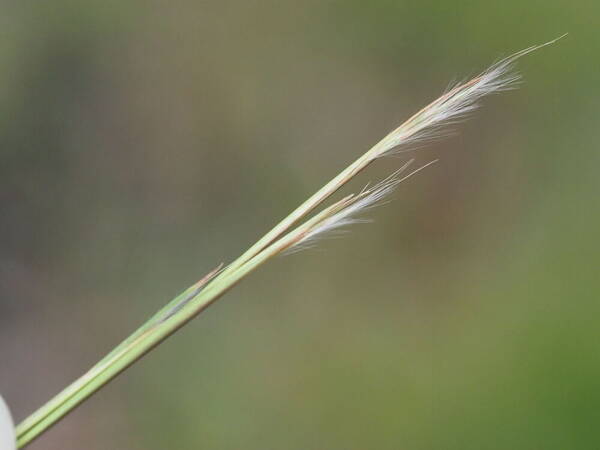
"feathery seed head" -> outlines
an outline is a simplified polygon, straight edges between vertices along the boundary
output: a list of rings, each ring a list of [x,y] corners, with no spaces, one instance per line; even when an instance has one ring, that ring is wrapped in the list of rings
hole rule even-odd
[[[286,250],[286,253],[291,253],[311,247],[320,238],[333,233],[340,232],[343,227],[353,224],[369,222],[371,220],[358,217],[363,212],[376,206],[381,205],[383,200],[402,182],[417,173],[436,162],[438,160],[433,160],[403,176],[400,175],[415,161],[411,159],[400,168],[387,177],[371,187],[367,186],[356,195],[350,195],[337,204],[339,206],[332,209],[330,214],[326,215],[323,219],[316,223],[308,230],[303,235],[293,246]]]
[[[520,75],[513,71],[515,61],[521,57],[540,48],[552,44],[565,35],[543,44],[529,47],[499,61],[477,76],[450,89],[440,97],[422,109],[397,128],[387,135],[378,145],[374,147],[372,155],[373,159],[399,152],[399,147],[437,138],[443,136],[445,127],[462,119],[471,112],[479,107],[478,101],[486,95],[507,90],[514,89],[520,79]]]

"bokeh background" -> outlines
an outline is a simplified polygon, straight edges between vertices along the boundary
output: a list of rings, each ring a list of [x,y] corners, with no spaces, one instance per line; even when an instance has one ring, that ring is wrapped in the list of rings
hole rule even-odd
[[[486,99],[484,107],[451,138],[398,158],[380,160],[348,189],[356,188],[396,169],[407,157],[441,162],[402,185],[391,203],[370,213],[376,222],[355,227],[347,238],[323,242],[319,248],[272,261],[30,446],[34,449],[337,449],[344,450],[587,449],[600,446],[600,210],[599,205],[600,3],[593,1],[319,1],[74,1],[31,2],[5,0],[0,15],[0,389],[18,422],[82,373],[173,296],[222,261],[231,261],[283,216],[406,117],[442,92],[450,81],[475,74],[501,56],[570,32],[561,42],[526,57],[518,64],[525,81],[521,89]]]

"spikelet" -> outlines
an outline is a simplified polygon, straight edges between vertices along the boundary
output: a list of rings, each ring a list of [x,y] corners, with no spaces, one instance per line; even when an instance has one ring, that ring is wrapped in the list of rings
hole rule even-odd
[[[493,93],[514,89],[517,85],[521,77],[514,69],[514,64],[516,60],[525,55],[555,42],[563,36],[543,44],[529,47],[499,61],[474,78],[451,88],[441,96],[419,111],[397,128],[390,133],[374,147],[372,154],[373,159],[395,153],[414,144],[444,136],[446,127],[460,120],[479,107],[479,100],[483,97]]]
[[[288,248],[285,253],[293,253],[311,247],[320,239],[339,232],[345,227],[352,224],[369,222],[371,220],[358,217],[364,212],[374,207],[382,204],[384,199],[390,195],[400,183],[438,161],[436,160],[431,161],[403,176],[401,175],[415,160],[411,159],[400,168],[386,178],[371,187],[367,186],[360,192],[355,195],[351,195],[342,200],[341,204],[330,215],[326,215],[322,220],[315,224],[302,234],[301,238]]]

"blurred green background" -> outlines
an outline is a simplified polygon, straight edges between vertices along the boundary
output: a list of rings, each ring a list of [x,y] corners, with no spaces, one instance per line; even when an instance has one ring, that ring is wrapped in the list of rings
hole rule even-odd
[[[382,159],[348,188],[353,190],[398,168],[406,158],[442,161],[401,186],[390,204],[371,213],[375,223],[355,226],[347,238],[323,242],[317,249],[274,260],[249,278],[201,316],[30,446],[34,449],[337,449],[344,450],[587,449],[600,447],[600,267],[599,86],[600,4],[596,1],[293,1],[14,1],[2,1],[0,21],[0,390],[19,421],[76,378],[163,304],[222,261],[231,261],[272,225],[405,118],[441,93],[450,81],[474,75],[499,57],[569,32],[567,38],[520,61],[523,88],[487,99],[483,108],[451,138],[398,158]]]

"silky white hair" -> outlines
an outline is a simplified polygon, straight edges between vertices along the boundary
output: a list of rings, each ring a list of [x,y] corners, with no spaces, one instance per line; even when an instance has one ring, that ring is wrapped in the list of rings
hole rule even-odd
[[[364,212],[374,207],[385,203],[383,200],[391,194],[399,184],[437,161],[435,160],[429,162],[403,176],[400,175],[415,161],[411,159],[400,168],[386,178],[371,187],[367,186],[357,194],[348,197],[344,202],[342,209],[335,213],[326,217],[309,230],[306,234],[291,247],[285,253],[293,253],[314,246],[317,241],[324,237],[335,235],[341,231],[345,227],[352,224],[370,222],[370,220],[359,217]]]
[[[486,95],[516,88],[521,77],[519,73],[514,71],[514,64],[519,58],[540,48],[552,44],[565,35],[543,44],[529,47],[499,61],[477,76],[468,81],[449,88],[443,95],[422,109],[397,128],[390,133],[379,143],[375,158],[399,152],[405,147],[413,144],[443,136],[446,126],[457,122],[479,107],[479,100]]]

